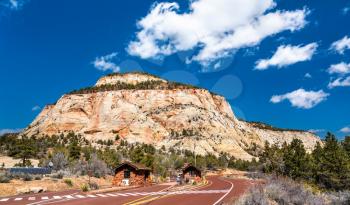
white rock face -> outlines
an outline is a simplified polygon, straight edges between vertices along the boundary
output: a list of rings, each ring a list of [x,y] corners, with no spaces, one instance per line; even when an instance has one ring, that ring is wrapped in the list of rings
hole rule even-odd
[[[223,97],[211,94],[205,89],[189,89],[155,90],[119,90],[99,92],[84,94],[67,94],[61,97],[55,105],[46,106],[44,109],[23,133],[29,135],[50,135],[64,133],[71,131],[82,135],[90,141],[114,139],[117,134],[123,139],[131,143],[138,142],[152,144],[158,148],[162,147],[180,149],[195,150],[197,154],[203,154],[211,153],[217,155],[221,152],[226,152],[237,158],[249,160],[253,157],[246,151],[253,142],[262,147],[264,142],[277,143],[289,142],[294,138],[301,139],[307,149],[311,150],[320,139],[312,133],[299,131],[276,131],[258,128],[252,124],[238,120],[234,115],[229,104]],[[136,84],[143,81],[155,80],[155,77],[142,74],[127,74],[111,77],[103,77],[95,85],[110,84],[121,82]]]
[[[121,74],[109,76],[105,76],[99,79],[95,85],[96,86],[98,86],[106,84],[114,84],[120,82],[120,83],[133,84],[133,85],[147,81],[153,80],[154,81],[160,80],[161,81],[166,82],[165,80],[157,77],[145,74],[139,73],[128,73],[124,74]]]

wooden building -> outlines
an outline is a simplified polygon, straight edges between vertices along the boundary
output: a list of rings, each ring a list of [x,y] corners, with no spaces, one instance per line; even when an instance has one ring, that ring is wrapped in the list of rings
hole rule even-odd
[[[151,184],[151,180],[150,175],[151,169],[141,164],[134,163],[128,162],[124,162],[119,165],[119,166],[115,168],[115,173],[114,178],[112,184],[115,186],[142,186],[149,185]]]
[[[201,171],[197,168],[191,164],[189,163],[185,163],[182,169],[182,177],[185,183],[192,182],[197,182],[201,181]]]

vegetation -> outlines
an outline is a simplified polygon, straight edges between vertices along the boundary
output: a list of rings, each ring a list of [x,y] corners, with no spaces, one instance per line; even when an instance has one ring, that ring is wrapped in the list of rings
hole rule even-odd
[[[73,183],[71,179],[64,179],[64,183],[68,185],[69,187],[73,187]]]
[[[161,80],[150,80],[142,82],[135,84],[130,84],[122,82],[118,82],[114,84],[105,84],[97,86],[88,87],[77,90],[75,90],[67,94],[87,94],[92,93],[109,91],[124,90],[161,90],[182,89],[202,89],[192,85],[184,84],[176,82],[165,82]]]
[[[266,178],[267,183],[256,186],[249,190],[247,194],[239,199],[235,204],[238,205],[250,205],[254,204],[259,205],[278,204],[282,205],[287,204],[304,205],[333,205],[337,204],[341,205],[349,204],[350,200],[350,192],[337,192],[339,193],[330,192],[319,194],[320,193],[315,193],[307,186],[296,182],[287,178]]]
[[[307,153],[301,140],[295,139],[289,144],[284,144],[280,146],[276,144],[271,145],[266,143],[263,149],[254,144],[247,149],[252,155],[258,157],[249,162],[231,157],[226,153],[221,153],[218,157],[210,154],[205,156],[197,155],[188,150],[176,150],[171,147],[167,150],[164,146],[159,150],[151,145],[138,143],[130,144],[117,135],[114,140],[98,141],[93,145],[80,136],[73,133],[69,133],[65,135],[46,137],[21,137],[11,134],[0,137],[0,153],[20,159],[20,166],[30,166],[28,162],[30,158],[40,159],[40,166],[45,167],[51,166],[55,173],[51,177],[60,179],[67,175],[91,175],[99,178],[113,173],[113,169],[120,163],[121,159],[144,164],[152,169],[154,175],[161,177],[167,177],[186,163],[191,163],[202,169],[212,170],[224,168],[232,168],[257,172],[258,171],[278,177],[287,177],[294,180],[312,185],[323,191],[327,190],[340,191],[350,189],[350,136],[340,142],[329,132],[325,138],[324,143],[318,144],[311,153]],[[18,176],[0,175],[0,181],[5,182]],[[183,130],[181,135],[198,135],[192,130]],[[18,178],[25,179],[25,175]],[[103,144],[102,147],[96,144]]]
[[[305,130],[291,129],[282,128],[278,128],[268,124],[262,122],[258,122],[250,121],[252,122],[246,121],[248,123],[252,126],[257,128],[262,129],[276,131],[284,131],[301,132],[305,132]],[[239,119],[242,121],[245,121],[241,119]]]
[[[280,177],[282,175],[297,180],[317,185],[320,188],[326,190],[334,190],[336,191],[350,189],[350,155],[346,151],[349,138],[347,136],[343,143],[339,143],[333,134],[328,133],[325,139],[324,145],[318,144],[315,148],[312,153],[306,153],[305,149],[301,141],[295,138],[289,145],[285,144],[280,148],[276,145],[270,146],[267,142],[264,151],[260,157],[260,161],[263,172],[273,174]]]

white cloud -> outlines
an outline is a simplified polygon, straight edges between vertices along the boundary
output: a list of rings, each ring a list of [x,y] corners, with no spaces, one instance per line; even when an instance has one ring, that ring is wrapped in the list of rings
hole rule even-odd
[[[256,64],[256,69],[259,70],[264,70],[271,66],[275,66],[278,68],[286,67],[287,66],[299,62],[311,60],[311,59],[315,52],[317,48],[317,43],[311,43],[309,44],[304,46],[298,45],[299,46],[285,45],[279,46],[277,50],[273,56],[269,59],[262,59],[257,61]]]
[[[37,111],[41,109],[41,107],[37,105],[33,107],[32,110],[33,111]]]
[[[347,15],[350,10],[350,7],[344,7],[342,10],[342,14],[345,15]]]
[[[4,134],[11,133],[18,133],[22,131],[24,129],[21,129],[17,128],[19,129],[0,129],[0,136]]]
[[[329,88],[331,89],[337,87],[345,87],[350,86],[350,76],[346,77],[340,77],[336,79],[333,81],[329,82],[328,87]]]
[[[275,95],[271,97],[270,101],[273,103],[279,103],[285,100],[289,100],[292,105],[293,106],[298,108],[309,109],[315,106],[325,100],[330,95],[322,90],[316,91],[306,91],[303,89],[299,89],[292,92],[281,95]]]
[[[11,10],[17,10],[21,9],[24,5],[24,4],[28,2],[30,0],[4,0],[0,2],[0,6],[2,6]]]
[[[333,74],[342,74],[342,75],[350,73],[350,63],[348,64],[344,62],[342,62],[340,63],[331,65],[328,69],[328,73]]]
[[[119,72],[121,68],[111,61],[113,60],[117,57],[117,53],[115,52],[110,54],[109,54],[105,56],[97,57],[93,63],[94,67],[98,69],[98,70],[105,71],[110,70],[114,72]]]
[[[303,76],[306,78],[312,78],[312,75],[309,73],[307,73]]]
[[[316,133],[314,134],[318,133],[327,131],[324,129],[323,129],[309,129],[308,131],[312,133]]]
[[[350,38],[347,37],[349,36],[344,36],[343,38],[337,41],[333,42],[330,48],[330,49],[335,51],[339,53],[339,54],[343,54],[345,50],[350,49]]]
[[[272,0],[199,0],[195,1],[190,1],[189,12],[180,12],[180,7],[178,3],[163,2],[154,4],[148,14],[137,23],[139,30],[136,34],[135,41],[130,42],[127,49],[129,54],[140,57],[144,59],[153,58],[160,58],[181,51],[196,49],[198,52],[189,61],[197,61],[203,65],[207,66],[222,58],[226,57],[241,48],[256,46],[265,38],[284,31],[295,31],[303,28],[306,23],[305,18],[309,11],[305,9],[291,11],[271,10],[276,7],[276,3]]]
[[[341,129],[340,128],[340,132],[345,133],[350,133],[350,127],[348,126],[346,127],[345,127]]]

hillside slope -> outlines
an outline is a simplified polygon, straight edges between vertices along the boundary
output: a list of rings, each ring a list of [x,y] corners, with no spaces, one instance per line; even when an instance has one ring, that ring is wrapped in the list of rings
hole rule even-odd
[[[321,140],[316,136],[309,132],[272,129],[253,123],[245,122],[237,119],[228,103],[223,97],[213,94],[206,90],[180,84],[168,82],[155,76],[139,73],[130,73],[126,74],[116,74],[103,77],[92,87],[75,91],[64,95],[53,105],[47,105],[31,124],[22,133],[30,136],[35,135],[53,135],[73,131],[82,135],[87,139],[91,141],[114,139],[117,134],[122,138],[131,143],[138,142],[152,144],[159,148],[163,145],[167,148],[194,150],[199,154],[226,152],[235,157],[248,160],[253,157],[246,151],[253,142],[262,147],[264,142],[277,143],[289,142],[294,138],[301,139],[308,150],[312,149],[316,142]]]

